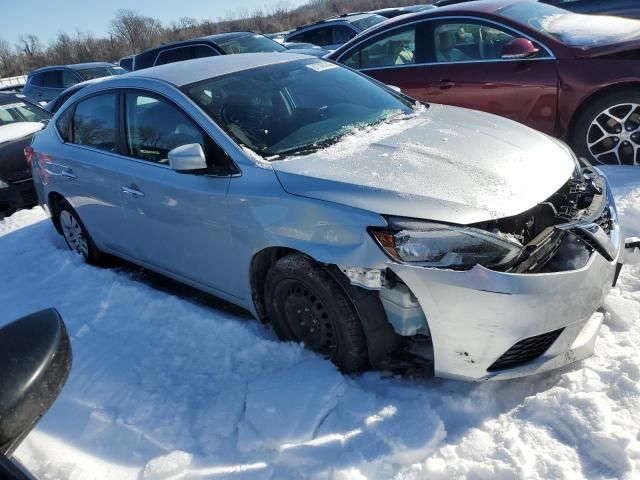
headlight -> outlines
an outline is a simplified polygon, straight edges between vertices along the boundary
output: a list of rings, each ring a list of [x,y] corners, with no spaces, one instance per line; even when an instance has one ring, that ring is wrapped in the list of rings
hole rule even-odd
[[[514,240],[471,227],[455,226],[422,221],[396,218],[389,218],[389,229],[371,228],[370,232],[386,253],[396,261],[418,264],[424,266],[439,268],[468,269],[478,264],[488,267],[496,267],[509,264],[519,256],[523,248],[521,244]]]
[[[0,179],[0,189],[8,188],[9,187],[8,183],[7,183],[4,181]]]

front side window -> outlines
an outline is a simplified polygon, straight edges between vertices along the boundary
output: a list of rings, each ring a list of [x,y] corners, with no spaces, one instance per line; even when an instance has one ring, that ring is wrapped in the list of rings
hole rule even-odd
[[[142,93],[126,93],[126,124],[128,156],[152,162],[168,165],[168,151],[183,145],[198,143],[206,151],[203,132],[187,115],[170,102],[161,98]]]
[[[191,48],[193,48],[193,52],[192,56],[195,60],[195,58],[201,58],[215,56],[219,54],[211,47],[207,45],[195,45]]]
[[[108,151],[115,151],[116,147],[116,101],[117,95],[113,93],[94,96],[77,103],[73,120],[73,143]]]
[[[411,64],[416,64],[416,29],[413,25],[412,27],[398,31],[397,30],[385,35],[379,37],[373,42],[363,47],[357,49],[344,58],[343,63],[353,68],[372,68]]]
[[[488,60],[486,61],[498,60],[502,58],[502,52],[507,45],[517,37],[502,30],[481,23],[467,22],[456,22],[454,23],[444,23],[436,26],[433,30],[433,36],[432,40],[435,51],[435,61],[444,63]],[[544,54],[542,49],[540,55]]]
[[[315,45],[322,46],[329,45],[333,43],[333,34],[332,27],[321,27],[319,28],[314,28],[296,35],[294,35],[287,41],[295,42],[310,43]]]
[[[155,65],[161,65],[171,63],[179,62],[189,60],[193,58],[192,47],[190,46],[185,46],[164,51],[159,54]]]
[[[333,28],[334,43],[338,44],[339,43],[345,43],[357,35],[357,33],[351,28],[347,26],[343,25],[338,25]]]
[[[65,71],[62,71],[62,86],[63,88],[67,88],[78,83],[78,80],[75,75],[71,72],[67,70],[63,70]]]
[[[206,80],[182,89],[224,130],[238,143],[267,158],[279,158],[283,156],[302,154],[323,148],[337,141],[354,130],[403,117],[414,111],[412,103],[380,86],[364,76],[326,61],[306,59],[268,65]]]
[[[218,47],[226,54],[256,53],[265,52],[280,52],[288,50],[278,43],[262,35],[258,35],[248,34],[228,40],[217,42]]]

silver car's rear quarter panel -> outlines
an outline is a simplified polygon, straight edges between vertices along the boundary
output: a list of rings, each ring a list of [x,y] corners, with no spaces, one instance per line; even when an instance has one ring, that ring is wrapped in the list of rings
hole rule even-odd
[[[510,378],[545,371],[583,359],[590,355],[600,324],[598,318],[589,321],[595,311],[601,306],[613,283],[618,257],[611,263],[595,251],[582,269],[551,273],[517,274],[498,272],[479,266],[467,271],[443,270],[396,264],[390,267],[409,287],[417,297],[426,315],[433,341],[435,361],[435,375],[442,377],[479,380],[491,378]],[[491,373],[486,370],[516,343],[523,339],[561,329],[566,329],[542,356],[521,366]]]

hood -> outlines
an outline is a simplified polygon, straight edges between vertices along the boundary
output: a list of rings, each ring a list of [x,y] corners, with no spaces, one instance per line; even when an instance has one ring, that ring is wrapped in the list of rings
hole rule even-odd
[[[285,191],[292,194],[329,201],[383,214],[462,224],[473,223],[520,214],[550,197],[569,179],[576,165],[567,147],[560,142],[534,130],[498,116],[460,108],[434,105],[412,118],[383,125],[351,135],[331,147],[309,155],[276,161],[271,163]]]

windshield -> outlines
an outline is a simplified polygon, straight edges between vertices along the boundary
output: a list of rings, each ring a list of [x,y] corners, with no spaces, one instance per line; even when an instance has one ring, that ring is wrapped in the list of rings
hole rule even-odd
[[[355,26],[358,30],[363,31],[377,24],[387,20],[387,18],[383,16],[375,14],[353,20],[349,20],[350,23]]]
[[[263,157],[279,158],[283,156],[307,153],[330,145],[355,129],[406,115],[413,112],[412,103],[397,94],[391,92],[359,74],[323,60],[305,59],[251,69],[207,80],[184,88],[187,94],[206,111],[217,124],[222,128],[239,144],[245,146]]]
[[[218,47],[226,54],[256,53],[265,52],[280,52],[288,50],[278,43],[268,38],[261,35],[253,35],[249,34],[231,39],[226,41],[217,42]]]
[[[91,80],[91,79],[123,74],[127,71],[121,67],[117,66],[106,66],[102,67],[96,67],[80,69],[75,71],[81,76],[83,80]]]
[[[503,8],[498,12],[505,17],[525,25],[554,38],[569,46],[580,47],[607,45],[640,37],[640,21],[625,18],[595,15],[584,15],[572,13],[556,7],[536,2],[518,2]]]
[[[6,102],[0,101],[0,126],[14,123],[25,122],[38,122],[47,123],[51,116],[48,112],[35,106],[16,98],[17,99]]]

